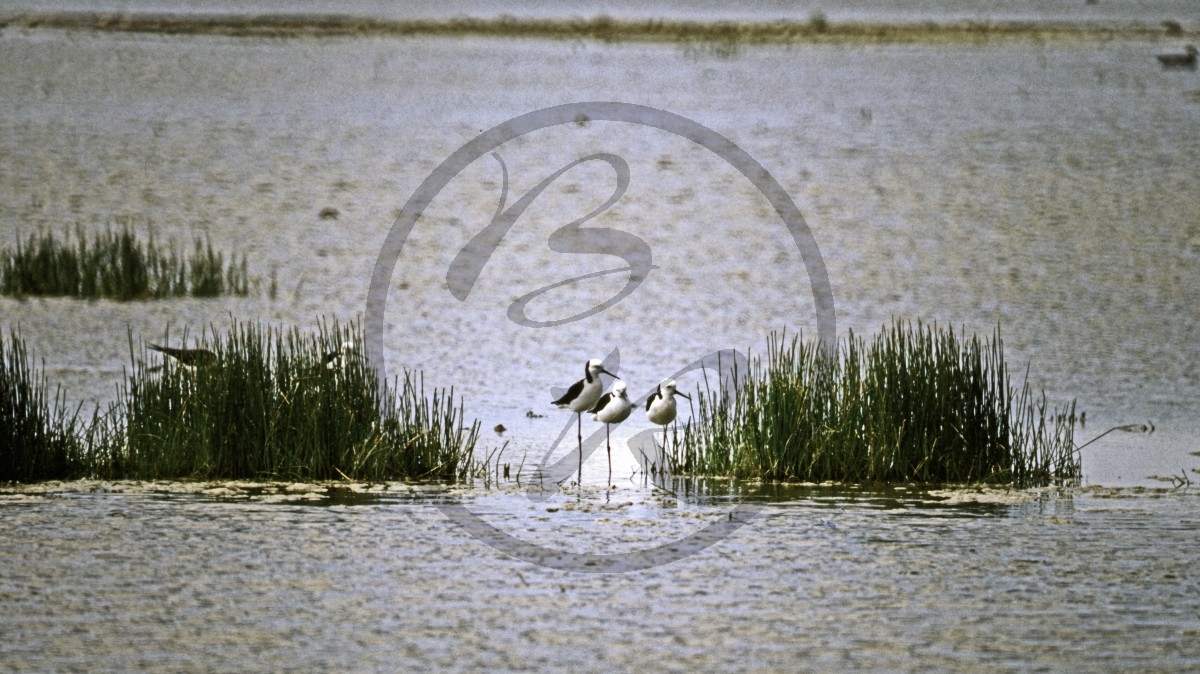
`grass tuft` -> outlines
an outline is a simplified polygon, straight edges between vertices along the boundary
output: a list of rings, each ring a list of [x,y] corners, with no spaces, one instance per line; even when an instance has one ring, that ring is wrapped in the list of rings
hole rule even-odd
[[[31,481],[67,478],[79,470],[83,446],[77,414],[67,414],[60,389],[52,400],[48,395],[44,376],[30,367],[24,342],[14,330],[7,342],[0,335],[0,481]]]
[[[461,403],[456,403],[453,389],[426,392],[422,376],[408,374],[390,386],[381,385],[361,349],[362,335],[359,327],[322,324],[316,335],[237,323],[222,339],[202,340],[200,346],[213,352],[216,357],[191,367],[168,357],[162,366],[147,366],[148,352],[135,353],[133,368],[99,437],[94,472],[110,478],[170,479],[183,478],[334,480],[345,478],[375,480],[413,478],[452,479],[469,477],[474,468],[474,447],[479,435],[479,423],[465,424]]]
[[[677,472],[787,481],[838,481],[860,483],[1001,483],[1024,487],[1077,480],[1082,472],[1074,444],[1075,406],[1049,412],[1044,395],[1035,399],[1026,381],[1019,390],[1011,386],[998,330],[991,340],[956,335],[953,330],[896,322],[869,343],[851,335],[833,357],[814,343],[772,334],[765,359],[753,358],[747,372],[735,374],[734,392],[706,390],[698,392],[698,415],[684,427],[681,441],[672,447],[670,459]]]
[[[184,256],[173,243],[164,246],[157,244],[152,232],[145,243],[139,240],[131,228],[127,226],[119,230],[109,229],[96,233],[89,239],[80,226],[60,239],[48,232],[32,234],[12,248],[6,247],[0,250],[0,293],[12,296],[64,296],[85,299],[107,298],[125,301],[168,298],[181,296],[212,297],[225,294],[248,295],[250,286],[245,255],[225,265],[223,253],[214,252],[208,239],[195,238],[191,257]]]

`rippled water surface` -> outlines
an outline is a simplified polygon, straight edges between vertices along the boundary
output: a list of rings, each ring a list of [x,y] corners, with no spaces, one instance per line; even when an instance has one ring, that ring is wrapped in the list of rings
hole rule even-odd
[[[427,498],[401,486],[357,504],[291,505],[223,497],[147,494],[145,485],[73,485],[74,493],[0,496],[5,530],[0,590],[5,605],[3,662],[12,669],[80,671],[148,669],[176,671],[478,669],[602,671],[641,669],[971,671],[1042,669],[1054,671],[1186,671],[1199,667],[1200,591],[1193,565],[1197,505],[1194,494],[1044,493],[1000,504],[952,503],[912,494],[868,495],[813,490],[767,506],[754,521],[720,544],[679,562],[632,574],[571,574],[511,559],[482,545],[446,520]],[[603,492],[584,492],[513,517],[523,535],[551,546],[604,551],[638,538],[670,539],[723,514],[718,506],[672,503],[635,489],[604,506]],[[473,509],[488,511],[507,495],[461,494]],[[587,519],[585,535],[571,529]]]
[[[0,298],[0,330],[19,325],[52,384],[62,384],[73,404],[111,401],[135,341],[224,329],[232,318],[309,327],[321,317],[362,318],[380,246],[407,201],[443,159],[488,128],[538,108],[588,100],[632,102],[681,114],[727,137],[760,163],[794,199],[819,247],[835,301],[838,334],[872,334],[895,316],[989,333],[1000,324],[1011,366],[1058,403],[1075,399],[1088,416],[1081,441],[1117,424],[1152,421],[1154,434],[1113,434],[1083,450],[1084,488],[971,501],[955,496],[788,490],[755,500],[763,509],[724,541],[675,563],[627,574],[576,574],[512,559],[469,536],[434,505],[452,498],[513,537],[578,554],[609,554],[677,541],[730,513],[731,501],[671,495],[640,483],[626,440],[649,427],[638,415],[613,434],[614,491],[607,491],[603,452],[584,465],[584,486],[532,502],[515,483],[448,491],[391,487],[368,497],[280,487],[73,484],[8,490],[0,499],[0,664],[16,670],[224,670],[571,669],[1196,670],[1200,604],[1194,564],[1200,385],[1198,327],[1200,224],[1194,165],[1200,146],[1200,81],[1194,71],[1161,71],[1153,55],[1182,46],[1169,38],[949,44],[808,45],[726,48],[533,40],[394,38],[267,39],[7,29],[0,40],[0,246],[36,230],[130,224],[182,242],[207,232],[218,247],[247,253],[253,275],[278,277],[278,297],[131,304]],[[714,349],[761,350],[770,329],[816,334],[813,281],[789,233],[750,181],[708,151],[672,133],[630,124],[582,119],[517,138],[470,163],[431,204],[405,244],[390,282],[384,337],[388,369],[421,368],[430,384],[453,386],[486,429],[503,422],[504,437],[485,432],[484,452],[508,442],[505,460],[528,481],[568,421],[549,407],[552,386],[571,383],[585,359],[617,351],[634,395]],[[507,181],[507,206],[568,163],[596,153],[621,158],[631,179],[620,201],[588,224],[636,234],[651,249],[655,267],[632,295],[604,313],[556,328],[533,329],[508,319],[514,299],[565,279],[623,266],[619,257],[553,252],[549,235],[613,195],[617,175],[609,162],[587,161],[552,181],[502,241],[463,302],[448,293],[447,271],[457,252],[493,217]],[[626,282],[620,273],[557,288],[527,305],[530,320],[562,320],[614,295]]]

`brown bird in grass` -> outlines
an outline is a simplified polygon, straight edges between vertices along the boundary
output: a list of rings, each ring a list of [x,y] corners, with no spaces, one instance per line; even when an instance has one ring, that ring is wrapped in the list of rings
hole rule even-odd
[[[203,366],[211,364],[216,360],[217,355],[210,350],[198,348],[194,349],[166,347],[157,345],[152,343],[148,343],[147,347],[152,350],[162,353],[175,359],[182,365],[190,367]]]

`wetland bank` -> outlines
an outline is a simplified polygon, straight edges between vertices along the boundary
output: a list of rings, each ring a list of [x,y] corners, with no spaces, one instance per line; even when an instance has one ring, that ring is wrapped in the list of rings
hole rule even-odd
[[[614,434],[614,490],[602,489],[603,454],[584,465],[584,487],[534,504],[521,489],[366,483],[354,498],[350,483],[250,486],[222,481],[183,485],[87,481],[3,489],[0,589],[5,609],[0,663],[17,670],[495,669],[1004,670],[1020,669],[1180,671],[1200,667],[1192,645],[1200,633],[1200,589],[1194,569],[1197,492],[1168,479],[1198,469],[1197,222],[1192,162],[1200,153],[1196,74],[1161,70],[1153,56],[1196,41],[1191,5],[1155,4],[1129,19],[1152,29],[1172,18],[1185,32],[1093,39],[846,44],[805,42],[708,50],[667,43],[380,35],[284,39],[4,27],[0,42],[1,93],[0,162],[0,235],[82,226],[92,233],[126,216],[180,242],[207,233],[218,250],[244,252],[257,270],[277,269],[278,295],[123,302],[0,298],[4,331],[17,324],[49,381],[64,384],[73,405],[112,401],[134,341],[229,328],[234,317],[287,326],[361,313],[376,256],[403,203],[441,160],[493,124],[568,100],[625,100],[684,114],[729,137],[773,173],[804,213],[830,272],[840,333],[872,334],[898,316],[987,334],[1002,324],[1009,363],[1030,366],[1031,387],[1089,412],[1080,440],[1119,424],[1154,421],[1154,434],[1113,434],[1082,451],[1082,485],[1008,494],[930,493],[901,484],[884,491],[714,483],[669,494],[628,479],[637,462],[623,447],[644,425]],[[411,368],[464,397],[466,417],[482,421],[484,448],[540,460],[568,420],[543,404],[576,363],[621,346],[621,371],[638,395],[678,368],[675,356],[735,347],[765,353],[764,337],[782,325],[814,334],[812,296],[790,238],[736,176],[684,141],[593,121],[501,147],[514,199],[566,163],[598,150],[622,155],[633,175],[615,226],[643,237],[663,271],[585,330],[533,331],[509,323],[504,307],[531,289],[596,269],[545,249],[550,232],[610,193],[609,175],[581,173],[550,200],[516,226],[466,303],[440,293],[452,256],[494,214],[503,179],[490,157],[472,167],[426,215],[431,228],[414,230],[392,281],[385,338],[389,371]],[[507,557],[453,526],[436,506],[451,499],[503,530],[551,549],[608,555],[681,539],[726,514],[737,499],[761,504],[757,516],[722,542],[677,562],[632,574],[571,574]],[[574,314],[572,292],[533,307],[541,320]]]

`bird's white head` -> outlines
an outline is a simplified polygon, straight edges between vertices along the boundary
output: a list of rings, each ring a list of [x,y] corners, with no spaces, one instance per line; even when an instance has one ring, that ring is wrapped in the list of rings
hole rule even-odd
[[[615,378],[616,376],[609,372],[604,368],[601,360],[593,358],[588,361],[586,365],[586,371],[588,378],[597,377],[600,373],[607,374]]]
[[[612,391],[615,396],[621,398],[627,398],[627,387],[626,383],[618,379],[613,384]]]
[[[665,379],[660,385],[660,392],[664,398],[670,397],[675,395],[679,395],[690,400],[690,396],[678,391],[676,382],[672,379]]]

